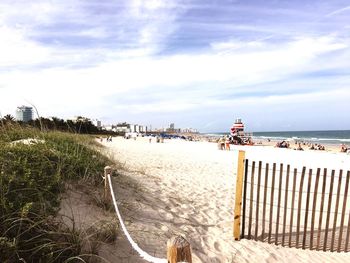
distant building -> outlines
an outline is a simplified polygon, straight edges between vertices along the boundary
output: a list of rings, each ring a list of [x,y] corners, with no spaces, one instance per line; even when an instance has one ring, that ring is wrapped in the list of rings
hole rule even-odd
[[[21,107],[17,107],[16,114],[16,119],[19,121],[28,122],[32,120],[33,118],[33,109],[32,107],[24,106],[19,106]]]
[[[115,133],[116,129],[113,125],[105,125],[101,128],[104,130],[109,131],[114,131]]]
[[[145,126],[140,125],[136,124],[132,124],[125,122],[121,122],[115,125],[104,125],[102,129],[107,130],[111,130],[117,132],[126,133],[130,132],[135,133],[143,133],[147,132],[147,127]]]
[[[181,129],[175,129],[175,125],[176,124],[172,123],[168,126],[170,127],[165,129],[167,130],[165,130],[166,132],[175,133],[180,133],[181,131]]]
[[[123,123],[118,123],[116,126],[116,131],[118,132],[122,132],[126,133],[131,131],[130,128],[130,124],[129,124],[125,122]]]
[[[92,123],[99,129],[103,128],[102,127],[102,124],[100,120],[96,119],[95,119],[91,121],[93,122]]]
[[[181,130],[183,131],[181,132],[186,133],[199,133],[197,129],[190,128],[186,128]]]

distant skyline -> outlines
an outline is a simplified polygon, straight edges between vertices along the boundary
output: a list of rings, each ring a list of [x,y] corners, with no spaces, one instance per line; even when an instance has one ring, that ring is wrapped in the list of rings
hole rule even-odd
[[[236,118],[241,118],[249,131],[281,131],[350,129],[349,107],[350,97],[350,1],[325,1],[248,0],[244,1],[222,0],[73,0],[37,0],[30,3],[24,0],[1,0],[0,5],[0,113],[15,115],[17,106],[34,104],[42,116],[54,116],[69,118],[79,115],[101,120],[105,123],[127,122],[166,128],[172,122],[178,127],[192,127],[204,132],[227,132]]]

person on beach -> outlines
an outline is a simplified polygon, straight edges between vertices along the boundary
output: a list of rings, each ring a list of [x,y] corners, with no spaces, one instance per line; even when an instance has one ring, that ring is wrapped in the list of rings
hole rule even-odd
[[[219,150],[222,150],[221,145],[221,139],[217,139],[216,142],[217,142],[217,146]]]
[[[341,152],[342,152],[346,153],[348,150],[348,149],[345,144],[342,144],[341,147]]]
[[[225,139],[223,136],[220,141],[221,143],[221,150],[225,150]]]
[[[226,136],[225,142],[225,146],[226,150],[230,151],[230,140],[228,136]]]
[[[301,147],[301,144],[299,142],[297,150],[301,151],[305,150]]]

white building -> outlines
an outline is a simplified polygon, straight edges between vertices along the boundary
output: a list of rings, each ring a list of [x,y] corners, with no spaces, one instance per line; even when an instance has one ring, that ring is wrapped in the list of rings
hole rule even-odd
[[[182,132],[185,133],[198,133],[198,130],[196,129],[190,128],[189,128],[182,129]]]
[[[32,120],[33,118],[33,111],[32,107],[24,106],[19,106],[21,107],[17,107],[16,114],[16,119],[19,121],[27,122]]]
[[[93,121],[92,119],[92,123],[98,128],[101,129],[102,128],[102,124],[100,120],[96,119],[94,119]]]

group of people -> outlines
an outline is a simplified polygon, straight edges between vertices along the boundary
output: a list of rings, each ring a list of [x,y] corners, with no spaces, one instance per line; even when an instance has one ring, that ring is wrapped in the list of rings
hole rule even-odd
[[[283,140],[282,142],[277,142],[275,147],[280,148],[289,148],[290,144],[289,146],[289,143]]]
[[[229,152],[230,148],[231,141],[229,137],[230,136],[225,136],[221,137],[221,138],[217,140],[218,148],[220,150],[228,150]]]
[[[295,143],[300,145],[303,144],[303,145],[308,147],[310,151],[311,150],[322,150],[322,151],[326,149],[324,145],[318,144],[316,142],[316,144],[304,142],[297,142]]]
[[[155,136],[154,139],[155,137],[155,142],[158,143],[164,143],[164,137],[160,136]],[[152,141],[152,136],[149,136],[149,143],[153,142]]]
[[[324,146],[320,144],[312,144],[309,149],[312,150],[325,150],[325,146]]]
[[[315,144],[303,142],[297,141],[296,140],[295,145],[298,145],[293,149],[296,150],[302,151],[304,150],[303,146],[305,146],[309,148],[311,150],[325,150],[325,146],[324,146],[320,144]],[[290,148],[290,146],[289,142],[285,141],[281,141],[283,142],[278,142],[276,145],[276,147],[281,148]]]
[[[107,142],[112,142],[112,136],[108,136],[106,139]],[[102,137],[101,137],[100,140],[102,143],[104,138]]]

